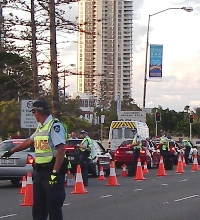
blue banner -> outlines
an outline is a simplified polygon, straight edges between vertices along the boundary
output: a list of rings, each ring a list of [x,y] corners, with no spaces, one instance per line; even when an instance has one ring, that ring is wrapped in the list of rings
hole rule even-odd
[[[151,46],[150,44],[150,55],[149,72],[149,77],[162,77],[162,63],[163,49],[163,45],[156,45],[152,44]]]

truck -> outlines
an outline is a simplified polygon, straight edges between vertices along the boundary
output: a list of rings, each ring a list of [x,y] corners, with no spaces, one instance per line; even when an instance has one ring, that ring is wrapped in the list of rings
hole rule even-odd
[[[115,151],[118,146],[124,141],[128,139],[132,139],[133,138],[133,134],[131,130],[131,129],[136,128],[137,128],[137,133],[143,138],[141,139],[145,139],[149,138],[149,129],[146,123],[145,122],[133,121],[112,121],[110,127],[109,131],[109,135],[108,144],[109,144],[108,149],[109,149],[111,153]]]

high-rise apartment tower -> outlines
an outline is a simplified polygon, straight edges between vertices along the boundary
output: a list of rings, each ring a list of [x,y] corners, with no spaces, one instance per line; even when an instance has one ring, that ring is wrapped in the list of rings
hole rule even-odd
[[[122,100],[125,95],[131,97],[132,73],[132,53],[133,37],[132,39],[133,31],[133,1],[127,0],[80,0],[78,3],[79,8],[78,22],[80,31],[78,33],[78,56],[77,67],[79,73],[77,79],[77,92],[82,93],[86,93],[95,95],[98,97],[106,96],[108,100],[116,100],[120,99]]]

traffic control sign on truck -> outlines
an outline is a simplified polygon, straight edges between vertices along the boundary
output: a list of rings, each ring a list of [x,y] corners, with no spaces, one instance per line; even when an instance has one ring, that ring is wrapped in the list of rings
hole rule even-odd
[[[133,138],[133,134],[131,130],[131,129],[136,128],[137,128],[137,133],[143,138],[141,139],[145,139],[149,138],[149,129],[146,123],[137,121],[112,121],[110,126],[109,135],[109,149],[112,151],[116,150],[117,147],[124,141],[128,139],[132,139]]]

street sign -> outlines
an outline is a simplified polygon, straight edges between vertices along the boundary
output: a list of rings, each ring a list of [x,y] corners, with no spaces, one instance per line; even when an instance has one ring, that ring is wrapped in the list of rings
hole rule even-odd
[[[30,111],[32,107],[32,104],[37,100],[21,100],[21,128],[36,128],[38,123],[37,122],[34,116]]]
[[[146,122],[146,112],[144,111],[119,111],[118,114],[118,120],[127,121],[133,121]]]
[[[101,115],[101,124],[104,124],[105,119],[105,115]]]

